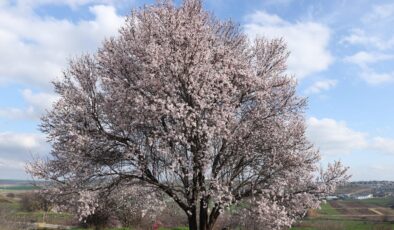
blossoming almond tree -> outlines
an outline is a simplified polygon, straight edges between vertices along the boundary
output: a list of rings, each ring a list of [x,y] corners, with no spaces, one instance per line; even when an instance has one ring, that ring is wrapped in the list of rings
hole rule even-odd
[[[211,230],[220,215],[228,206],[242,203],[243,214],[252,215],[266,229],[277,229],[289,226],[298,218],[303,216],[307,209],[318,206],[321,197],[334,190],[336,185],[346,179],[346,169],[338,162],[331,165],[322,173],[318,169],[319,154],[306,139],[303,113],[306,101],[295,94],[296,81],[285,74],[288,53],[283,40],[267,40],[261,37],[251,42],[233,23],[219,21],[203,9],[201,0],[185,0],[178,8],[169,1],[162,1],[133,12],[128,18],[118,37],[106,40],[96,54],[84,56],[72,62],[61,81],[54,83],[57,92],[61,98],[42,120],[42,129],[48,136],[53,148],[49,159],[33,162],[28,169],[34,176],[53,181],[60,191],[72,191],[81,195],[79,201],[88,214],[95,210],[95,195],[120,188],[129,189],[136,185],[159,190],[177,203],[187,216],[190,230]]]

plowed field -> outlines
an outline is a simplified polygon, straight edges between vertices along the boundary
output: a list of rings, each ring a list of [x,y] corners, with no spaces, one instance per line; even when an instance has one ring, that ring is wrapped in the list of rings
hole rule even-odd
[[[338,210],[336,211],[340,214],[336,215],[348,219],[358,219],[369,220],[380,221],[378,220],[390,221],[394,220],[394,210],[390,208],[386,207],[379,206],[372,204],[368,204],[357,201],[331,201],[329,202],[333,209]]]

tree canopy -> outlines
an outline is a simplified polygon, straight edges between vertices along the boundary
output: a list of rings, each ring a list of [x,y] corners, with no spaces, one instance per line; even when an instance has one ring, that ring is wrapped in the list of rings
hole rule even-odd
[[[286,60],[288,56],[285,43],[280,39],[268,40],[260,37],[252,41],[232,22],[219,20],[204,10],[200,0],[186,0],[178,7],[170,1],[161,1],[134,11],[128,17],[118,36],[107,39],[97,53],[83,56],[72,61],[62,80],[53,83],[60,99],[42,119],[42,131],[46,133],[52,146],[51,156],[45,160],[38,160],[30,165],[29,170],[34,176],[52,181],[52,186],[63,193],[78,194],[81,204],[81,215],[93,212],[98,205],[95,198],[100,194],[141,187],[158,191],[178,204],[188,218],[190,230],[211,230],[220,215],[227,207],[240,205],[238,215],[253,215],[256,221],[267,229],[277,229],[289,226],[309,209],[318,205],[320,198],[333,191],[336,185],[347,178],[345,168],[338,162],[329,165],[325,171],[318,171],[319,153],[306,138],[304,116],[306,100],[296,95],[296,80],[286,74]],[[153,195],[145,199],[160,199]]]

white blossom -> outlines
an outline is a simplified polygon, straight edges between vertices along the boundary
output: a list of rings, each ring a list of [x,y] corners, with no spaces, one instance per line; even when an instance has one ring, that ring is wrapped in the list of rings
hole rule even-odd
[[[30,167],[32,174],[39,177],[52,180],[65,190],[79,191],[82,216],[91,213],[97,208],[95,195],[87,199],[86,191],[110,192],[117,188],[138,190],[146,192],[153,188],[175,201],[188,217],[190,229],[212,229],[217,219],[226,207],[244,202],[251,204],[247,215],[255,215],[257,221],[265,225],[265,229],[279,229],[290,225],[297,219],[303,216],[308,208],[317,206],[321,197],[334,190],[335,186],[346,178],[346,170],[339,162],[332,165],[317,178],[319,154],[306,139],[304,117],[305,99],[296,96],[296,82],[285,74],[288,53],[283,41],[258,38],[251,43],[237,26],[229,22],[218,21],[203,9],[201,0],[185,0],[178,8],[169,1],[162,1],[132,12],[117,38],[108,38],[97,53],[81,57],[71,62],[61,81],[55,83],[55,88],[61,99],[42,120],[42,130],[47,134],[52,146],[52,156],[43,164],[38,162]],[[164,206],[155,195],[144,204],[150,209]]]

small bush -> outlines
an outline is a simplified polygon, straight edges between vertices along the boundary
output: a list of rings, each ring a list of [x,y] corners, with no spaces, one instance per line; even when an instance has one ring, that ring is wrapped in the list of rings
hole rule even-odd
[[[25,193],[21,196],[20,207],[21,211],[31,212],[36,211],[48,211],[50,208],[50,202],[43,196],[38,193],[32,192],[28,192],[30,193]]]
[[[7,193],[6,197],[9,198],[15,198],[16,197],[14,193]]]

